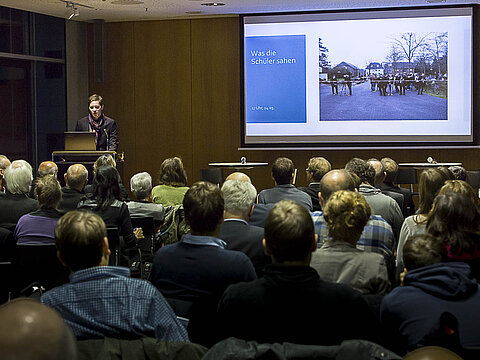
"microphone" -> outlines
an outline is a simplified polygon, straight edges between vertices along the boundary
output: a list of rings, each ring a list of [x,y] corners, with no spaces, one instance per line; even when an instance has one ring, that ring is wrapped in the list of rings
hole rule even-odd
[[[436,164],[438,163],[437,160],[436,160],[433,158],[429,156],[426,160],[428,163],[432,164]]]
[[[246,164],[247,160],[246,157],[241,157],[240,161],[242,165],[243,164]]]
[[[109,148],[109,136],[107,131],[104,127],[103,130],[106,136],[107,140],[107,147],[106,149],[108,152]]]

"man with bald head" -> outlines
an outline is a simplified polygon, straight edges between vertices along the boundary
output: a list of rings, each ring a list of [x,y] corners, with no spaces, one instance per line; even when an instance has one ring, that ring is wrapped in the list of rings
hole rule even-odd
[[[84,188],[87,183],[88,179],[88,171],[84,165],[80,164],[74,164],[69,167],[64,175],[66,186],[62,188],[62,199],[59,205],[58,212],[65,213],[76,209],[79,202],[81,198],[85,196],[84,192]]]
[[[225,182],[229,180],[235,180],[242,181],[246,181],[251,183],[251,180],[249,176],[241,172],[234,172],[227,176],[227,177],[225,180]]]
[[[50,161],[45,161],[41,163],[40,164],[37,170],[37,175],[36,179],[32,182],[32,185],[29,196],[33,198],[35,198],[35,186],[36,180],[45,176],[54,176],[56,179],[58,172],[58,167],[54,162]]]
[[[6,189],[5,188],[5,184],[3,178],[4,172],[7,167],[11,164],[10,160],[4,155],[0,155],[0,196],[5,194]]]
[[[74,360],[78,358],[76,341],[71,330],[65,323],[56,311],[32,299],[21,298],[15,300],[0,307],[0,340],[1,358],[4,360],[22,359],[27,360]]]
[[[384,256],[385,261],[390,274],[393,275],[393,271],[394,237],[391,226],[379,215],[371,215],[357,243],[357,248],[366,251],[378,253]],[[319,199],[323,209],[332,194],[340,190],[359,191],[355,187],[355,183],[352,177],[348,171],[342,169],[340,170],[331,170],[323,177],[320,183]],[[327,225],[323,215],[323,211],[317,211],[312,213],[312,217],[315,227],[315,231],[318,236],[318,243],[320,248],[325,243],[328,238],[328,234]]]

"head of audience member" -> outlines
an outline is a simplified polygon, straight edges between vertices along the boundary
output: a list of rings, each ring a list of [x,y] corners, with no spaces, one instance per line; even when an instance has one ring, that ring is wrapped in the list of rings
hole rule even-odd
[[[419,198],[419,202],[418,209],[417,213],[425,215],[429,212],[433,204],[433,202],[438,193],[440,189],[444,184],[447,179],[444,174],[436,168],[430,168],[425,170],[421,173],[418,186]]]
[[[96,173],[99,167],[104,166],[110,166],[116,168],[116,162],[113,157],[113,156],[109,154],[106,154],[99,157],[98,157],[93,166],[93,170],[94,174]]]
[[[77,271],[98,266],[104,266],[108,265],[110,251],[108,243],[106,226],[101,217],[91,212],[83,211],[70,211],[61,217],[58,222],[55,229],[55,241],[57,249],[57,255],[61,262],[72,271]]]
[[[454,352],[446,348],[438,346],[423,346],[412,351],[406,354],[402,359],[405,360],[463,360],[463,358],[458,355]]]
[[[266,219],[264,230],[265,230],[263,244],[266,254],[271,257],[273,263],[280,263],[304,265],[309,265],[312,252],[316,250],[317,244],[317,235],[315,234],[313,222],[310,214],[307,209],[295,202],[290,200],[283,200],[275,204],[270,211]]]
[[[7,191],[12,194],[20,194],[27,195],[30,190],[30,186],[33,179],[32,168],[30,164],[24,160],[14,160],[6,169],[4,175],[4,179],[7,187]]]
[[[93,195],[97,203],[97,209],[102,210],[106,209],[116,200],[120,200],[121,196],[119,181],[120,183],[120,177],[118,171],[114,167],[107,165],[103,166],[100,166],[97,170],[94,177],[94,190]]]
[[[102,96],[101,96],[97,94],[94,94],[89,97],[88,105],[89,103],[89,112],[90,114],[94,120],[98,120],[101,116],[103,112],[104,106],[103,100]]]
[[[201,181],[194,184],[186,193],[184,197],[183,204],[186,223],[190,226],[192,235],[211,236],[217,236],[219,231],[220,226],[223,221],[224,209],[224,200],[222,192],[219,187],[211,183],[205,181]]]
[[[398,165],[396,161],[390,158],[386,157],[385,157],[380,160],[384,168],[386,176],[385,177],[384,182],[393,184],[395,182],[398,172]]]
[[[446,192],[448,193],[438,195],[435,199],[431,210],[427,218],[427,232],[434,236],[439,238],[447,245],[449,254],[458,255],[472,253],[479,248],[480,240],[480,212],[477,204],[473,203],[470,197],[462,193],[454,192]]]
[[[293,183],[294,172],[295,170],[293,162],[288,158],[284,157],[280,157],[275,160],[272,167],[272,176],[275,181],[276,185],[280,185],[291,184]]]
[[[404,245],[403,252],[403,259],[405,268],[409,271],[442,262],[446,255],[445,245],[440,239],[428,234],[417,234],[409,237]]]
[[[448,180],[454,180],[455,178],[455,177],[452,171],[450,171],[448,167],[444,166],[440,166],[436,168],[443,173],[447,181]]]
[[[360,179],[362,184],[368,184],[373,186],[374,184],[375,173],[375,169],[369,164],[364,160],[359,158],[352,158],[345,166],[345,170],[350,171],[356,174]]]
[[[306,170],[307,178],[307,183],[311,183],[314,182],[319,183],[322,178],[325,174],[331,170],[331,165],[329,161],[323,157],[314,157],[309,160],[308,165]]]
[[[19,298],[0,306],[0,346],[3,360],[13,360],[17,359],[28,360],[74,360],[78,358],[76,340],[72,332],[58,313],[53,309],[33,299],[23,298]]]
[[[452,166],[448,167],[448,169],[453,175],[455,180],[461,180],[466,181],[467,175],[466,170],[464,167],[456,165],[457,166]]]
[[[233,180],[228,180],[223,183],[221,190],[224,198],[224,218],[236,218],[248,221],[253,212],[254,203],[257,196],[257,192],[254,186],[249,181]]]
[[[246,181],[251,183],[251,180],[249,176],[241,172],[235,172],[230,174],[226,177],[225,181],[231,180]]]
[[[465,181],[459,180],[447,180],[440,190],[439,190],[438,194],[445,194],[449,192],[454,192],[461,193],[469,198],[476,206],[480,208],[480,200],[476,192],[470,184]]]
[[[40,208],[47,209],[56,209],[61,200],[62,196],[61,187],[58,181],[55,177],[51,176],[43,176],[45,177],[38,178],[35,183],[35,189],[34,191],[35,197],[38,201]]]
[[[56,177],[58,172],[58,168],[56,164],[54,162],[50,161],[45,161],[41,163],[40,164],[37,171],[37,173],[39,178],[42,177],[49,175]]]
[[[184,168],[181,158],[177,157],[171,157],[173,158],[168,158],[163,161],[160,168],[159,179],[159,183],[162,185],[166,185],[176,187],[185,187],[187,184],[187,174]]]
[[[82,192],[84,188],[88,181],[88,171],[84,165],[80,164],[74,164],[69,167],[64,175],[64,179],[67,187],[71,189],[74,189],[80,192]]]
[[[344,241],[356,245],[371,214],[371,210],[363,195],[354,191],[340,190],[331,195],[324,208],[324,217],[327,224],[328,233],[333,242]]]
[[[322,208],[328,200],[332,194],[339,190],[346,190],[355,191],[356,187],[353,179],[350,173],[344,169],[338,170],[332,170],[325,174],[320,182],[319,187],[319,198]]]
[[[4,155],[0,155],[0,191],[2,191],[4,186],[3,179],[4,174],[5,170],[11,163],[9,159]]]
[[[366,161],[371,166],[372,166],[375,172],[374,179],[374,183],[373,185],[377,187],[383,183],[386,177],[386,172],[384,167],[382,163],[378,159],[372,158]]]
[[[132,192],[134,196],[137,201],[151,201],[152,183],[152,179],[151,175],[147,172],[141,172],[132,176],[130,180],[130,187]]]

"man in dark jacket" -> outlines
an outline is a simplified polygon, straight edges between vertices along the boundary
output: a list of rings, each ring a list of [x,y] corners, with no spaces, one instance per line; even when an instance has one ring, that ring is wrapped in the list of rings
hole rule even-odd
[[[65,213],[72,210],[75,210],[81,198],[85,196],[84,192],[84,188],[87,183],[88,179],[88,171],[83,164],[74,164],[69,167],[64,175],[66,186],[62,188],[62,199],[59,204],[58,209],[61,213]]]
[[[316,238],[313,224],[309,211],[294,201],[285,200],[275,204],[267,218],[265,226],[265,238],[263,242],[266,253],[272,257],[272,264],[266,266],[263,278],[251,282],[232,285],[225,291],[218,307],[219,332],[225,338],[232,336],[240,339],[262,343],[289,342],[299,344],[336,345],[347,339],[374,339],[375,320],[360,293],[345,285],[326,282],[321,280],[317,272],[309,266],[312,252],[316,250]]]
[[[321,180],[323,176],[331,170],[331,165],[329,161],[323,157],[314,157],[309,160],[306,172],[308,187],[299,187],[299,189],[307,193],[311,197],[313,206],[313,211],[321,211],[322,209],[319,200],[318,194],[320,190],[319,189],[320,180]]]
[[[422,344],[424,338],[431,335],[439,325],[441,315],[448,312],[455,317],[458,322],[458,333],[460,342],[463,347],[480,347],[480,333],[477,328],[480,321],[480,294],[476,281],[470,277],[470,268],[467,264],[460,262],[443,263],[445,252],[444,244],[439,240],[427,234],[411,236],[404,246],[403,255],[406,271],[402,286],[395,289],[383,299],[381,307],[381,319],[390,341],[388,348],[401,354]]]

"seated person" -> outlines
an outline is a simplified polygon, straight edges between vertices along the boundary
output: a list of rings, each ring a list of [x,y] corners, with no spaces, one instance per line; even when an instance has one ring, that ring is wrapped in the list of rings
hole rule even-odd
[[[5,194],[6,190],[3,177],[4,175],[5,170],[11,163],[9,159],[4,155],[0,155],[0,196]]]
[[[29,163],[24,160],[15,160],[7,167],[4,173],[4,182],[7,188],[5,196],[0,196],[0,226],[13,232],[20,217],[38,209],[38,201],[29,197],[30,186],[33,179],[32,169]]]
[[[92,211],[100,215],[108,228],[119,228],[119,235],[123,237],[126,247],[134,247],[136,243],[136,239],[134,235],[129,212],[126,203],[120,200],[121,196],[119,182],[120,177],[117,170],[113,166],[106,165],[98,168],[95,174],[94,180],[94,191],[91,197],[81,200],[78,205],[78,209]]]
[[[390,341],[389,348],[402,356],[406,351],[414,349],[438,324],[441,314],[447,312],[453,315],[458,320],[458,332],[460,343],[463,347],[480,347],[480,333],[477,328],[480,321],[480,314],[477,310],[480,306],[480,294],[477,283],[471,276],[470,268],[467,264],[460,262],[443,262],[447,255],[445,246],[442,240],[427,234],[418,234],[408,238],[403,249],[403,258],[405,266],[405,274],[402,286],[396,288],[383,299],[381,307],[381,320]]]
[[[224,220],[220,228],[219,237],[227,243],[227,249],[240,251],[246,254],[252,262],[255,268],[258,277],[262,276],[265,265],[271,262],[269,257],[265,255],[262,244],[262,240],[264,235],[264,228],[250,225],[249,226],[248,221],[254,210],[254,204],[257,194],[255,187],[249,181],[232,180],[228,180],[223,183],[221,190],[223,194],[225,203]]]
[[[32,186],[31,186],[29,195],[31,198],[35,198],[35,192],[36,180],[37,180],[45,176],[52,176],[55,178],[57,178],[58,171],[58,167],[56,163],[52,161],[43,161],[43,162],[39,164],[39,166],[37,170],[37,176],[33,182],[32,181]]]
[[[65,213],[72,210],[76,209],[79,202],[85,195],[84,192],[84,188],[88,181],[88,171],[83,164],[74,164],[69,167],[64,175],[66,186],[62,188],[62,199],[59,204],[58,209],[61,213]]]
[[[181,205],[183,201],[184,196],[188,189],[187,184],[187,175],[180,157],[166,158],[160,166],[159,184],[153,188],[152,193],[153,202],[165,206]]]
[[[25,359],[48,360],[75,360],[78,358],[76,342],[72,332],[59,315],[58,312],[42,304],[35,300],[26,298],[19,298],[5,304],[0,307],[0,346],[2,354],[2,359]]]
[[[143,280],[130,278],[130,269],[116,266],[107,266],[110,253],[105,224],[99,216],[90,212],[72,211],[64,215],[59,221],[55,230],[55,240],[60,261],[72,271],[69,283],[48,291],[40,297],[41,302],[57,310],[78,338],[95,338],[104,337],[123,338],[154,337],[160,341],[188,341],[188,336],[185,330],[162,295],[149,283]]]
[[[61,188],[57,179],[52,176],[46,176],[36,179],[35,194],[39,204],[39,209],[23,216],[19,220],[15,228],[14,237],[18,244],[54,244],[54,230],[57,223],[62,214],[56,209],[61,199]]]
[[[313,211],[313,206],[311,197],[306,193],[296,188],[293,183],[295,175],[295,170],[293,162],[288,158],[282,157],[276,159],[272,167],[272,177],[277,185],[273,188],[263,190],[259,193],[258,200],[258,204],[264,204],[275,203],[282,200],[291,200],[295,201],[306,208],[310,211]]]
[[[256,278],[255,270],[250,260],[244,253],[226,249],[226,243],[217,237],[223,220],[224,201],[221,191],[217,186],[207,182],[197,182],[186,193],[183,202],[186,222],[191,227],[191,234],[184,235],[180,242],[162,247],[155,256],[151,276],[152,283],[168,298],[174,298],[191,301],[197,300],[203,297],[219,297],[229,284],[244,281],[250,281]]]
[[[306,170],[306,174],[308,186],[306,187],[297,188],[307,193],[311,197],[313,206],[313,211],[322,211],[318,196],[319,188],[319,183],[323,176],[331,170],[331,165],[329,161],[323,157],[314,157],[309,160],[308,165]]]
[[[134,174],[130,181],[131,192],[132,192],[136,200],[127,202],[129,212],[131,217],[152,217],[154,220],[157,227],[164,221],[165,209],[161,204],[156,204],[152,203],[152,179],[149,173],[145,172]]]
[[[375,320],[362,296],[356,291],[345,285],[327,282],[321,279],[316,271],[309,266],[312,253],[316,250],[316,238],[313,224],[310,214],[304,207],[292,201],[281,201],[274,205],[266,220],[264,245],[266,253],[272,257],[272,264],[267,265],[264,272],[264,277],[251,282],[235,284],[227,288],[218,306],[219,333],[225,338],[232,336],[240,339],[262,343],[277,343],[288,342],[299,344],[336,345],[347,339],[374,339]]]
[[[91,184],[85,186],[85,192],[89,197],[93,194],[95,187],[95,175],[98,169],[102,166],[111,166],[116,168],[116,162],[112,155],[106,154],[107,155],[102,155],[98,157],[93,166],[93,172],[94,176]],[[120,200],[125,201],[129,200],[129,195],[120,178],[119,177]]]
[[[386,191],[395,192],[403,195],[404,199],[404,205],[402,209],[402,214],[403,212],[405,218],[414,214],[415,210],[415,205],[413,201],[412,194],[411,190],[402,187],[395,183],[399,170],[398,164],[392,158],[385,157],[380,160],[385,170],[386,175],[383,181],[384,182],[377,187],[381,190]]]
[[[391,289],[387,270],[383,257],[379,254],[365,251],[355,248],[365,225],[369,219],[371,214],[370,208],[364,197],[357,192],[340,190],[329,197],[324,210],[324,217],[327,223],[329,239],[312,257],[311,265],[324,280],[346,284],[366,294],[373,294],[384,295]]]

